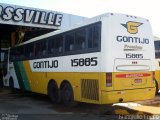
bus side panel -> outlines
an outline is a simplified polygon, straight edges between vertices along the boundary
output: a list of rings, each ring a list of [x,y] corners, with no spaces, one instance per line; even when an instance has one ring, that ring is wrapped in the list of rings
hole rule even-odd
[[[24,66],[23,62],[20,61],[12,63],[14,64],[14,67],[17,78],[20,88],[21,89],[29,91],[31,91],[30,85],[28,80],[28,76],[26,74],[26,70]],[[13,79],[15,79],[14,77]]]
[[[114,90],[118,90],[133,89],[142,89],[147,88],[154,87],[154,83],[152,79],[153,78],[152,71],[148,71],[146,72],[143,71],[139,72],[115,72],[113,75],[113,82]]]
[[[159,86],[158,86],[160,90],[160,59],[156,59],[156,66],[155,77],[157,81]]]
[[[28,79],[31,89],[32,92],[42,93],[43,94],[47,94],[47,91],[46,91],[48,83],[47,78],[47,74],[44,72],[32,72],[29,64],[29,61],[24,61],[23,64],[24,62],[24,66],[26,73],[26,75]]]
[[[155,73],[155,77],[158,83],[158,87],[160,90],[160,70],[156,70]]]
[[[81,100],[82,102],[95,103],[100,104],[101,102],[101,91],[100,91],[102,86],[101,85],[101,81],[102,81],[101,77],[101,73],[97,72],[93,72],[91,73],[85,72],[87,73],[81,73],[80,83],[81,87],[81,96],[82,100]]]
[[[107,104],[121,102],[133,101],[142,100],[150,99],[154,98],[155,94],[155,87],[153,80],[151,80],[152,74],[152,72],[143,72],[136,74],[134,74],[138,72],[113,72],[112,75],[112,83],[109,87],[106,83],[107,75],[106,73],[102,73],[101,78],[101,104]],[[148,76],[144,76],[143,78],[124,78],[122,77],[132,77],[135,75],[142,75],[140,74],[146,75],[150,75]],[[137,96],[141,96],[142,97],[137,97]],[[135,79],[136,79],[136,83],[135,80]],[[139,82],[140,79],[140,84]],[[138,83],[137,81],[138,79]],[[147,80],[148,79],[150,80]]]
[[[47,80],[54,80],[57,84],[60,91],[62,82],[66,81],[70,83],[72,87],[74,94],[74,100],[79,101],[81,100],[81,94],[80,79],[80,73],[78,72],[47,72]]]
[[[57,82],[59,89],[61,84],[64,80],[71,82],[70,83],[72,87],[74,92],[75,100],[81,101],[80,100],[81,95],[79,91],[80,91],[80,73],[76,72],[77,73],[69,72],[70,73],[66,72],[33,72],[31,69],[28,61],[26,61],[25,63],[24,61],[25,70],[26,68],[26,73],[28,77],[29,82],[31,87],[31,91],[34,92],[45,94],[47,94],[47,89],[49,81],[52,80],[56,81],[56,84]]]
[[[132,90],[118,91],[102,91],[102,104],[118,103],[121,102],[135,101],[140,100],[153,99],[155,95],[155,88],[147,88],[145,89],[136,89]]]

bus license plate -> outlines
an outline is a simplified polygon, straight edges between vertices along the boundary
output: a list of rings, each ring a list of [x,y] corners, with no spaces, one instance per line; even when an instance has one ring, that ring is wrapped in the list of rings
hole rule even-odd
[[[134,82],[137,83],[142,83],[142,79],[135,79]]]

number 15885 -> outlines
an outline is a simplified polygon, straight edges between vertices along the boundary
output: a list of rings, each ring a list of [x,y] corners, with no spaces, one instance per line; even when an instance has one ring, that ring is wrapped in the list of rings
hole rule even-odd
[[[83,58],[75,59],[71,59],[71,65],[72,67],[83,66],[97,66],[98,63],[97,58],[98,57],[92,57],[90,58]]]

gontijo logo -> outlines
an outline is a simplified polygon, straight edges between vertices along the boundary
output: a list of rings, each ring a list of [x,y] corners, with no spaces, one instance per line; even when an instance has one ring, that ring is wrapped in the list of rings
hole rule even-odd
[[[125,24],[120,24],[125,27],[130,34],[134,34],[138,33],[138,27],[142,25],[143,23],[131,21],[129,21]]]

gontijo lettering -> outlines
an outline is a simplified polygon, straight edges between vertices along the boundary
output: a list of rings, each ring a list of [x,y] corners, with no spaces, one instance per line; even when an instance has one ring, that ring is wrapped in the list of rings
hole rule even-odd
[[[145,44],[149,44],[149,39],[145,38],[141,39],[143,38],[138,37],[124,36],[118,35],[116,39],[117,39],[118,42],[123,42],[136,43]]]
[[[34,69],[41,68],[58,68],[58,60],[54,60],[50,61],[43,61],[33,62],[33,67]]]
[[[0,5],[0,15],[1,19],[5,21],[9,21],[11,20],[15,22],[19,22],[22,21],[26,23],[40,24],[56,26],[61,26],[62,19],[63,15],[58,13],[48,12],[35,10],[20,8],[15,8],[11,6],[6,6],[8,7],[2,8],[4,7]]]

